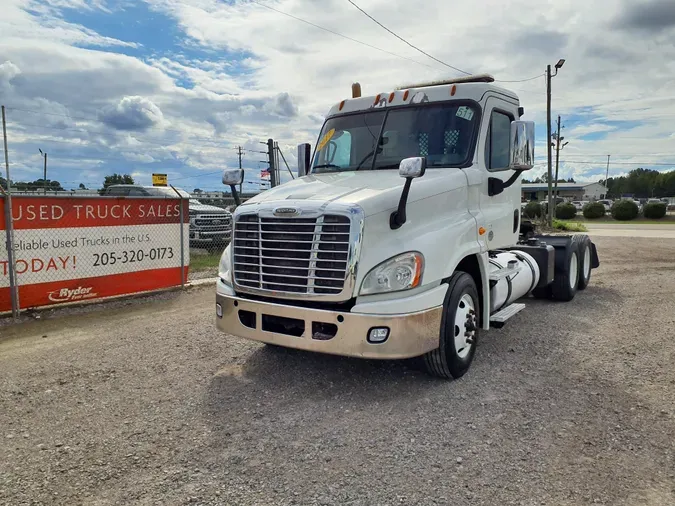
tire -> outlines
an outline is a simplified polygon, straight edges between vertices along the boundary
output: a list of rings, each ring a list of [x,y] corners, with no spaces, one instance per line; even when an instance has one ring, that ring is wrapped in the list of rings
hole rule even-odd
[[[430,375],[444,379],[459,378],[467,372],[472,362],[478,341],[481,308],[477,288],[473,279],[469,274],[458,271],[450,278],[448,290],[444,302],[439,341],[439,347],[423,356],[423,363],[426,370]],[[459,325],[463,322],[467,325],[466,330]],[[460,343],[465,345],[458,350],[457,348]],[[464,329],[466,333],[462,335]]]
[[[568,248],[564,251],[565,256],[562,269],[556,271],[553,283],[551,285],[551,293],[552,299],[566,302],[572,300],[576,294],[579,282],[579,254],[577,241],[571,240]]]
[[[577,246],[579,263],[579,273],[578,290],[584,290],[589,285],[592,271],[592,247],[590,238],[585,235],[581,234],[573,236],[572,243],[576,242]]]

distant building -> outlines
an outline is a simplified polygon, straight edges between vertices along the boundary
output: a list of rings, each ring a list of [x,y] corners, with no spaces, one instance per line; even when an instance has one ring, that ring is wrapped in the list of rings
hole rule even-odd
[[[600,183],[558,183],[557,188],[557,192],[558,196],[566,200],[574,201],[575,200],[596,200],[604,198],[606,193],[606,189],[604,185]],[[542,201],[548,199],[548,183],[527,183],[522,185],[522,199],[528,201],[533,200]]]

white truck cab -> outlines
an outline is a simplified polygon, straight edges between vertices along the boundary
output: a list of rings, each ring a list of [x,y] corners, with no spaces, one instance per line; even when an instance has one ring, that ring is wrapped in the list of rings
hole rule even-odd
[[[416,85],[361,98],[359,85],[353,86],[353,97],[331,107],[310,161],[308,145],[298,146],[300,178],[257,195],[235,210],[233,240],[221,256],[216,302],[217,327],[226,333],[271,344],[318,352],[375,359],[421,358],[429,373],[446,378],[459,377],[467,371],[475,353],[479,330],[501,325],[525,306],[515,301],[531,293],[538,297],[569,300],[590,281],[591,269],[599,264],[595,247],[587,236],[521,236],[521,172],[532,168],[534,157],[534,123],[519,120],[523,112],[516,94],[493,84],[492,76],[482,75],[435,83]],[[244,176],[239,169],[226,171],[222,181],[234,188]]]

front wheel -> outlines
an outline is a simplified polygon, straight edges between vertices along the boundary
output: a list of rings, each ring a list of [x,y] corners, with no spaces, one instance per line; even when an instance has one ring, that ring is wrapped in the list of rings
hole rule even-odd
[[[467,372],[473,359],[478,339],[480,316],[480,305],[477,288],[474,280],[469,274],[462,272],[457,272],[450,278],[448,290],[445,298],[439,340],[439,348],[428,353],[423,358],[424,366],[428,373],[434,376],[447,379],[461,377]]]

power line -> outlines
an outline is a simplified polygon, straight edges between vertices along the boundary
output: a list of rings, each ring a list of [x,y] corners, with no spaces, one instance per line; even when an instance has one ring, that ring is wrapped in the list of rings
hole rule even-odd
[[[351,0],[346,0],[362,13],[382,28],[403,42],[414,49],[430,58],[435,61],[447,67],[459,72],[467,75],[471,75],[471,72],[468,72],[451,65],[433,56],[414,45],[388,28],[364,10]]]
[[[536,76],[530,78],[517,80],[495,80],[495,82],[508,83],[517,83],[531,81],[538,79],[546,75],[543,73]]]
[[[669,166],[675,168],[675,162],[671,163],[655,162],[648,162],[644,161],[632,162],[618,162],[612,161],[613,166],[614,164],[622,165],[634,165],[657,166]],[[571,160],[569,161],[561,160],[561,163],[574,163],[579,164],[583,163],[590,164],[600,164],[604,165],[606,161],[585,161]]]
[[[393,56],[410,61],[417,64],[433,69],[434,67],[407,57],[385,50],[367,43],[342,34],[293,15],[279,10],[255,0],[250,0],[250,2],[275,12],[286,16],[319,29],[330,33],[351,41]]]
[[[378,47],[327,28],[262,3],[256,0],[249,0],[250,2],[277,13],[340,37],[379,51],[435,70],[437,67],[431,66],[408,57],[382,49]],[[466,75],[471,75],[471,73],[448,64],[436,58],[420,49],[390,30],[373,18],[351,0],[348,0],[358,9],[383,28],[410,46],[443,65]],[[495,82],[508,83],[514,83],[532,81],[545,75],[540,73],[539,75],[525,79],[517,80],[495,80]]]

